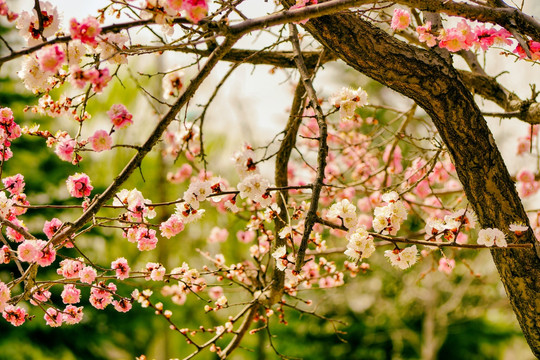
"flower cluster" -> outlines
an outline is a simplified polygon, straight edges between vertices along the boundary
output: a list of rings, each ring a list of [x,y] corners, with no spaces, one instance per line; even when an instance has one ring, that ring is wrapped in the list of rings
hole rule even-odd
[[[401,200],[399,200],[399,195],[395,192],[391,192],[383,195],[382,200],[388,204],[382,207],[377,207],[374,211],[373,228],[375,232],[385,234],[396,235],[399,230],[402,223],[407,217],[407,210]]]
[[[348,236],[348,240],[347,249],[344,253],[351,259],[356,262],[369,257],[374,253],[375,249],[373,238],[367,231],[364,226],[358,226],[353,233]]]
[[[494,246],[501,247],[507,247],[506,236],[502,231],[496,228],[487,228],[485,229],[481,229],[478,233],[477,243],[480,245],[484,245],[490,247]]]

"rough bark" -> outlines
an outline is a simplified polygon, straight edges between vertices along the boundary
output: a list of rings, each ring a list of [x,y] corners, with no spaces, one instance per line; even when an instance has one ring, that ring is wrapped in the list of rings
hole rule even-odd
[[[453,159],[459,178],[463,185],[468,199],[475,211],[482,227],[496,227],[506,232],[510,223],[518,221],[528,224],[528,219],[510,176],[486,123],[470,92],[464,85],[455,69],[434,52],[413,47],[398,40],[370,23],[351,13],[343,13],[310,20],[305,27],[320,43],[358,71],[412,99],[430,115]],[[525,336],[534,354],[540,358],[540,260],[535,249],[509,249],[491,252],[511,304]],[[509,241],[538,244],[530,230],[525,236]]]

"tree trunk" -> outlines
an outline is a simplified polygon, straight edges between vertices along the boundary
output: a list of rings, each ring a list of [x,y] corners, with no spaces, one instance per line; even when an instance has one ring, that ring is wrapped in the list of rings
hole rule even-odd
[[[455,69],[434,52],[414,47],[400,41],[351,12],[311,19],[305,27],[318,41],[356,70],[412,99],[430,115],[450,153],[470,204],[474,209],[483,228],[491,227],[498,228],[510,235],[508,225],[514,222],[528,223],[528,219],[510,176],[486,123],[470,92],[464,85]],[[540,358],[540,259],[537,255],[538,243],[530,229],[527,234],[517,239],[511,235],[510,242],[532,243],[537,249],[516,249],[492,250],[492,255],[512,306],[528,343],[535,355]]]

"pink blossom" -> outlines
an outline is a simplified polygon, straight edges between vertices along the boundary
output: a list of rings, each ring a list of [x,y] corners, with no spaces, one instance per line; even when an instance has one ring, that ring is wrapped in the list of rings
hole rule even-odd
[[[10,263],[11,259],[11,252],[10,248],[6,245],[4,245],[0,250],[0,263],[6,264]],[[0,299],[1,297],[1,289],[0,291]],[[1,308],[0,310],[1,312]]]
[[[83,307],[77,307],[72,305],[68,305],[64,310],[64,320],[66,323],[71,325],[79,323],[82,320],[83,316]]]
[[[44,228],[43,226],[43,231],[49,240],[50,239],[51,239],[56,232],[60,229],[63,224],[63,222],[57,218],[54,218],[50,220],[52,221],[45,221]]]
[[[73,39],[79,39],[83,44],[87,44],[96,47],[97,45],[96,36],[100,35],[101,29],[99,23],[94,17],[89,16],[84,20],[80,23],[74,18],[70,20],[70,33]]]
[[[184,228],[184,224],[181,217],[177,215],[173,214],[167,221],[161,223],[160,227],[161,235],[169,239],[173,236],[174,236],[181,232]]]
[[[71,162],[73,158],[73,156],[76,144],[76,141],[66,134],[66,135],[60,138],[57,143],[55,150],[55,152],[61,160]]]
[[[194,23],[197,23],[207,15],[208,9],[208,5],[207,0],[184,0],[182,6],[186,13],[187,18]]]
[[[469,48],[466,43],[466,37],[460,32],[454,28],[449,29],[444,29],[441,33],[438,38],[439,42],[439,47],[445,48],[451,52],[456,52],[465,49],[465,50]]]
[[[80,198],[91,195],[90,194],[93,189],[93,187],[90,183],[90,179],[86,174],[82,173],[76,173],[73,175],[69,176],[66,182],[67,187],[69,192],[73,197]]]
[[[106,150],[110,150],[111,148],[112,142],[112,138],[108,133],[107,131],[103,130],[98,130],[92,135],[94,136],[89,137],[88,140],[91,144],[93,150],[97,152],[100,152]]]
[[[35,262],[40,254],[40,249],[38,249],[36,245],[37,245],[35,240],[26,240],[18,246],[17,253],[18,253],[18,257],[20,261],[32,263]]]
[[[93,283],[97,276],[97,272],[96,271],[93,267],[89,266],[85,266],[82,270],[79,271],[79,275],[81,283],[91,284]]]
[[[23,175],[19,174],[16,174],[16,175],[9,177],[4,178],[2,181],[6,190],[7,190],[13,195],[19,194],[24,190],[25,184]]]
[[[401,30],[406,29],[409,25],[411,20],[410,17],[410,13],[402,9],[396,8],[394,11],[391,23],[391,28],[395,30]]]
[[[66,284],[61,294],[61,296],[64,303],[65,304],[75,304],[80,302],[80,298],[81,290],[77,288],[76,287],[76,286],[72,284]]]
[[[208,238],[208,243],[224,242],[226,241],[229,234],[229,233],[226,229],[217,227],[213,227],[210,234]]]
[[[6,232],[7,235],[10,240],[17,242],[21,242],[25,240],[24,236],[12,228],[11,227],[7,227]],[[17,219],[13,219],[12,222],[13,223],[27,230],[27,229],[23,222]]]
[[[163,268],[163,265],[159,263],[148,262],[146,265],[146,272],[150,274],[145,277],[146,280],[161,281],[163,280],[166,270],[164,266]]]
[[[132,309],[132,304],[128,299],[124,298],[120,299],[122,300],[116,301],[118,300],[113,300],[112,303],[116,311],[125,313]]]
[[[256,235],[256,233],[255,232],[250,230],[246,231],[239,230],[236,235],[238,240],[245,243],[249,243],[253,241],[255,239]]]
[[[518,181],[525,182],[531,182],[535,181],[535,176],[533,172],[527,169],[521,169],[516,176],[516,178]]]
[[[424,26],[417,26],[416,30],[419,36],[419,41],[421,42],[425,42],[428,47],[432,47],[436,45],[437,44],[436,37],[432,32],[431,29],[431,22],[429,21],[428,20]]]
[[[432,191],[429,184],[428,180],[423,180],[414,188],[413,192],[421,198],[424,199],[429,195],[430,195]]]
[[[89,70],[88,77],[89,75],[90,80],[93,85],[92,90],[97,93],[101,93],[106,86],[112,78],[108,68],[102,69],[95,69]]]
[[[528,45],[531,55],[531,60],[540,60],[540,42],[533,41],[529,41],[527,45]],[[516,48],[514,49],[514,53],[518,54],[519,57],[523,59],[527,57],[527,55],[525,51],[522,47],[522,46],[518,44]]]
[[[66,55],[60,45],[56,44],[47,46],[39,50],[36,54],[40,69],[45,72],[56,73],[58,70],[64,63],[66,59]]]
[[[28,316],[27,312],[23,308],[14,306],[15,305],[7,305],[4,309],[2,314],[5,320],[6,320],[15,326],[19,326],[23,324]]]
[[[455,266],[455,260],[453,259],[449,259],[442,257],[439,261],[438,271],[443,272],[449,275],[453,270]]]
[[[51,295],[51,292],[43,288],[38,288],[33,291],[32,296],[32,300],[31,298],[30,303],[33,305],[37,305],[38,303],[42,303],[46,302],[50,299]]]
[[[64,320],[64,314],[56,309],[52,308],[48,308],[45,313],[44,318],[45,320],[47,325],[51,327],[57,327],[61,326]]]
[[[63,276],[64,278],[69,279],[78,278],[80,275],[80,271],[83,269],[84,265],[83,261],[77,260],[65,259],[60,262],[60,268],[56,270],[58,274]]]
[[[223,296],[223,288],[219,286],[214,286],[209,289],[208,293],[211,299],[216,300],[222,296]]]
[[[90,298],[90,302],[95,308],[103,310],[107,306],[111,303],[112,299],[112,294],[116,292],[117,289],[115,284],[111,283],[105,285],[102,281],[96,287],[92,287],[91,292]]]
[[[192,174],[192,166],[186,163],[181,166],[174,174],[172,173],[168,173],[167,175],[167,179],[171,182],[175,184],[180,183],[188,179],[189,179]]]
[[[141,228],[137,233],[137,246],[140,251],[146,251],[153,250],[156,246],[158,240],[156,237],[156,231],[152,229]]]
[[[389,170],[388,168],[389,173],[393,174],[397,174],[403,172],[403,167],[401,163],[402,157],[401,149],[398,144],[393,150],[392,158],[389,162],[390,151],[392,151],[392,144],[388,144],[385,149],[383,156],[383,160],[389,164]]]
[[[117,279],[122,280],[123,280],[129,277],[130,269],[130,268],[126,259],[122,257],[117,259],[111,263],[111,268],[116,271],[116,275]]]
[[[45,267],[51,265],[54,261],[56,258],[56,250],[52,247],[51,243],[47,245],[47,242],[42,240],[37,240],[36,242],[36,246],[40,251],[39,255],[36,261],[41,267]]]
[[[134,117],[130,114],[126,107],[122,104],[114,104],[111,108],[107,113],[111,120],[111,121],[115,127],[120,129],[125,128],[132,124],[133,122],[132,118]]]

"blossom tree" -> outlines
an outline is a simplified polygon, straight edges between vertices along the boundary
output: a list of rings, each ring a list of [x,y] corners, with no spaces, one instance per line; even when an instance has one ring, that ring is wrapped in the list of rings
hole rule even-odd
[[[540,211],[525,212],[521,200],[539,192],[538,169],[525,168],[511,177],[484,117],[508,118],[526,123],[530,130],[517,142],[517,154],[524,157],[538,156],[540,109],[534,82],[530,99],[522,99],[488,72],[480,59],[487,50],[505,59],[535,65],[540,59],[540,24],[534,17],[500,0],[473,1],[405,0],[386,2],[363,0],[296,1],[281,0],[269,14],[266,9],[249,16],[244,13],[242,1],[172,0],[112,1],[97,13],[70,19],[62,27],[62,10],[51,1],[35,1],[33,8],[14,13],[8,1],[0,0],[1,21],[18,30],[18,35],[1,37],[0,67],[15,67],[26,91],[35,95],[37,101],[28,104],[27,112],[67,120],[72,124],[57,132],[15,117],[11,108],[0,105],[0,175],[4,187],[0,193],[0,214],[3,263],[16,269],[11,277],[0,280],[0,310],[4,319],[17,327],[37,315],[51,327],[74,325],[84,318],[83,297],[97,310],[110,305],[120,312],[129,312],[135,303],[152,310],[193,348],[187,359],[208,350],[225,359],[249,336],[269,328],[269,318],[276,313],[284,324],[283,307],[296,308],[289,299],[297,299],[299,290],[339,287],[370,268],[369,257],[381,251],[391,266],[404,270],[430,258],[438,263],[438,272],[451,273],[461,257],[448,249],[491,252],[511,304],[533,354],[540,356],[540,319],[538,308],[540,269]],[[296,82],[285,127],[270,143],[241,145],[230,155],[231,171],[218,175],[204,136],[208,128],[207,109],[230,75],[242,64],[269,65],[288,72]],[[154,258],[142,265],[126,255],[109,262],[89,256],[80,240],[101,228],[113,227],[118,241],[129,241],[136,250],[150,255],[165,242],[173,242],[210,212],[244,222],[239,233],[207,223],[206,242],[226,246],[235,240],[247,244],[238,260],[228,260],[223,254],[200,250],[197,264],[182,261],[169,268]],[[63,188],[80,212],[75,218],[62,204],[40,204],[25,195],[25,172],[10,174],[2,171],[8,161],[17,161],[17,153],[10,148],[21,136],[42,138],[42,151],[50,151],[74,168]],[[142,142],[120,143],[122,131],[146,125],[127,101],[91,114],[89,106],[128,76],[162,84],[159,92],[139,86],[155,110],[156,124]],[[333,94],[323,95],[314,81],[323,65],[336,60],[413,100],[408,110],[372,99],[365,89],[345,87]],[[183,196],[156,202],[135,188],[124,187],[149,154],[158,150],[171,166],[167,181],[183,186]],[[157,293],[180,306],[187,301],[199,302],[201,313],[238,309],[218,326],[190,329],[173,316],[175,308],[165,308]],[[103,153],[134,154],[104,190],[96,191],[92,173],[84,173],[86,161],[99,162]],[[190,65],[179,54],[168,71],[135,74],[129,70],[138,56],[168,52],[186,55]],[[210,75],[223,76],[203,107],[190,102]],[[57,215],[47,219],[39,229],[24,224],[27,210],[54,209]],[[239,45],[248,34],[273,33],[272,42],[245,49]],[[489,113],[476,104],[474,95],[494,103],[502,110]],[[233,64],[226,74],[217,74],[220,61]],[[422,224],[417,230],[408,221],[413,218]],[[468,70],[454,65],[460,57]],[[51,295],[51,289],[62,293],[58,299]],[[157,217],[160,208],[168,216]],[[124,293],[124,283],[133,289]]]

